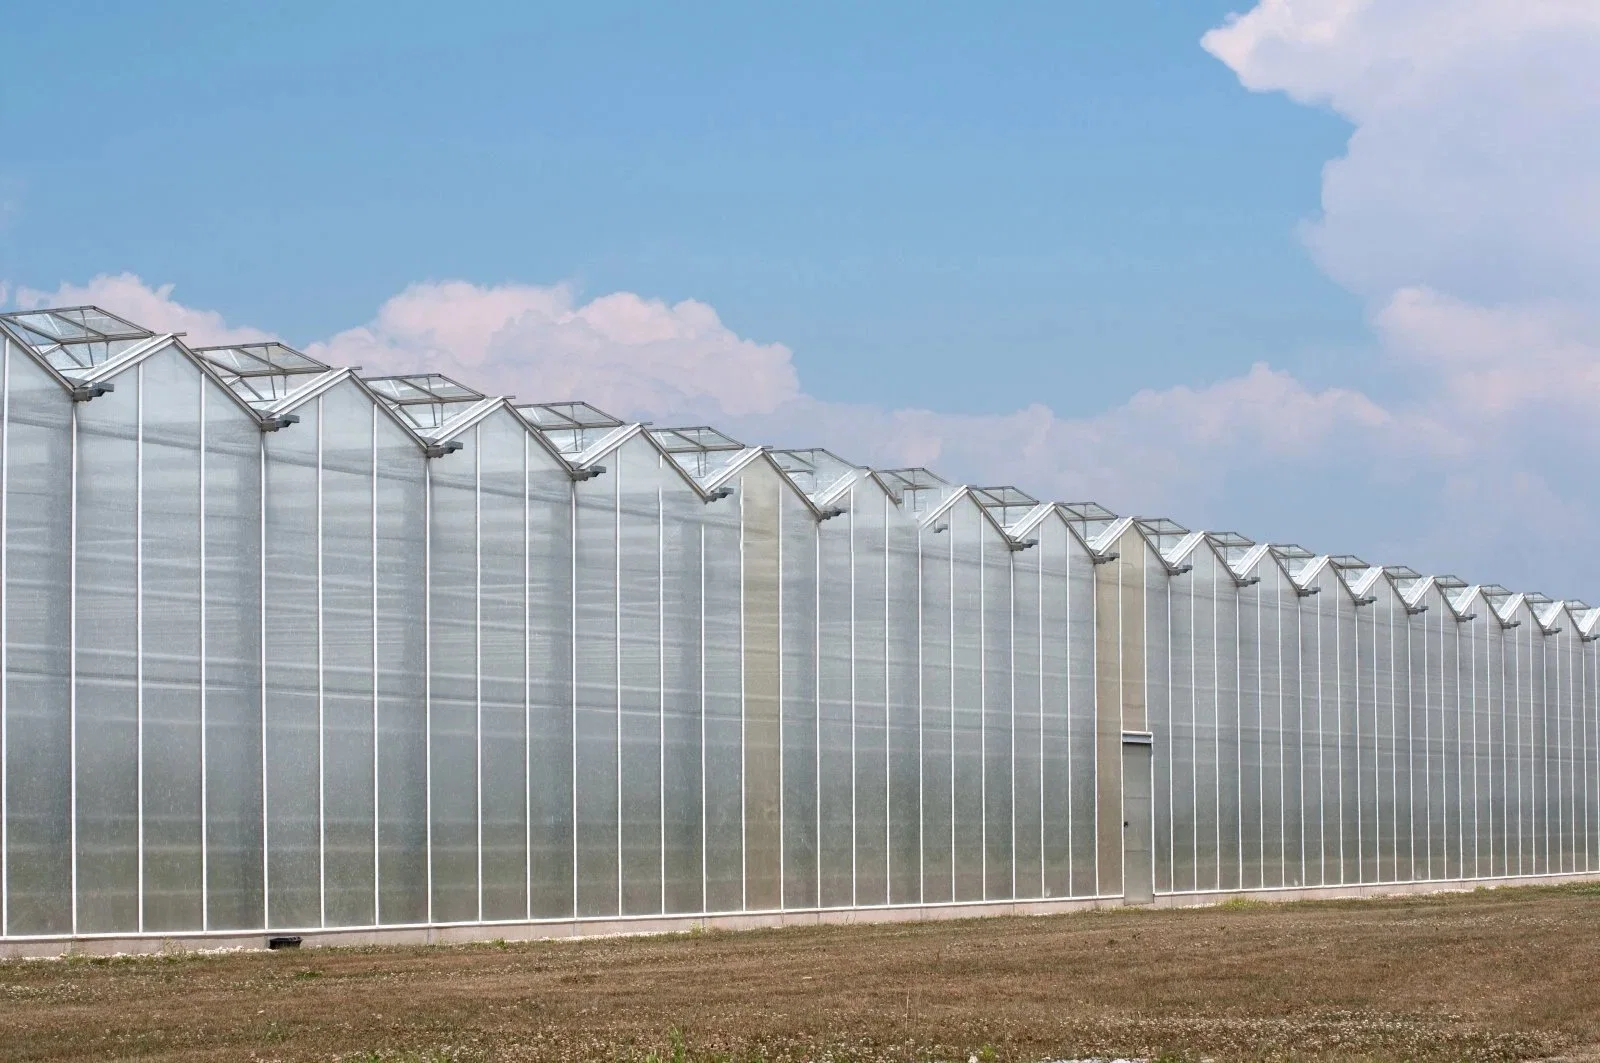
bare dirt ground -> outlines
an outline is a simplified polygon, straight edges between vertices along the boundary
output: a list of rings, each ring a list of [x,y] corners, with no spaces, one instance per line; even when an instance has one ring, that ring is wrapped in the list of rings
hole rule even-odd
[[[141,1060],[576,1061],[1021,1061],[1117,1055],[1188,1060],[1453,1060],[1600,1059],[1600,885],[1488,891],[1421,898],[1152,911],[1120,910],[1058,916],[502,945],[266,952],[0,963],[0,1060]]]

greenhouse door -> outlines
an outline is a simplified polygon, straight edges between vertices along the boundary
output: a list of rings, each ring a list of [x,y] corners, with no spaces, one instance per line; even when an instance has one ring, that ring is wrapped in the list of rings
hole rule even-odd
[[[1124,732],[1122,744],[1123,804],[1123,838],[1124,902],[1130,904],[1146,904],[1153,901],[1152,821],[1151,816],[1152,794],[1152,735],[1147,732]]]

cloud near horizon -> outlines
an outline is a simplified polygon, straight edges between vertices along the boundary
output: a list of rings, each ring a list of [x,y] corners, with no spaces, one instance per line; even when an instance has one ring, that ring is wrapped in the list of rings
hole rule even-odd
[[[1229,527],[1256,537],[1303,538],[1310,547],[1526,586],[1545,580],[1551,593],[1600,593],[1600,560],[1588,561],[1587,529],[1600,523],[1600,492],[1589,485],[1585,447],[1600,423],[1600,256],[1600,141],[1589,135],[1600,115],[1600,8],[1584,0],[1265,0],[1205,36],[1201,45],[1232,69],[1244,87],[1335,110],[1353,125],[1347,152],[1324,167],[1322,211],[1302,227],[1307,248],[1330,277],[1366,300],[1384,369],[1415,384],[1410,392],[1381,399],[1350,387],[1315,387],[1264,363],[1202,386],[1146,391],[1092,417],[1066,418],[1037,403],[995,416],[835,402],[807,393],[789,347],[736,335],[705,302],[668,303],[626,291],[587,298],[568,285],[416,283],[384,302],[366,322],[306,345],[313,355],[373,372],[440,371],[480,389],[535,400],[586,399],[621,416],[664,423],[709,422],[753,443],[829,447],[851,460],[882,466],[925,465],[966,483],[1013,483],[1043,498],[1096,499],[1119,511],[1169,515],[1190,526]],[[19,290],[18,303],[96,302],[151,327],[186,332],[198,343],[264,338],[265,333],[177,301],[172,290],[124,273],[50,291]]]

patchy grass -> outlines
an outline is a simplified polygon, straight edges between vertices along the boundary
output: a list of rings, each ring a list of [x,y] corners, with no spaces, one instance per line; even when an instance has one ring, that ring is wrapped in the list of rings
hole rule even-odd
[[[1600,885],[1478,891],[1418,898],[1288,904],[1228,904],[1206,909],[1097,912],[1059,916],[533,943],[95,958],[0,963],[0,1060],[326,1060],[350,1063],[478,1063],[549,1060],[619,1063],[908,1063],[937,1060],[992,1063],[1116,1055],[1168,1060],[1453,1060],[1592,1059],[1600,1036]]]

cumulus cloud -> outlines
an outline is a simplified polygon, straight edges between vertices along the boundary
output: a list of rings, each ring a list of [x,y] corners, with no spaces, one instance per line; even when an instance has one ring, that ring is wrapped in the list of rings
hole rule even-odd
[[[1370,302],[1374,329],[1391,364],[1420,383],[1400,417],[1430,440],[1422,449],[1397,436],[1391,460],[1428,473],[1393,514],[1417,528],[1411,539],[1421,551],[1502,578],[1596,584],[1600,571],[1572,541],[1572,530],[1600,522],[1600,496],[1589,487],[1584,454],[1600,422],[1600,324],[1593,311],[1600,288],[1600,139],[1600,5],[1580,0],[1264,0],[1205,36],[1202,43],[1250,88],[1333,110],[1353,123],[1347,151],[1323,169],[1322,211],[1303,228],[1307,246],[1329,275]]]
[[[1322,216],[1307,227],[1307,242],[1329,274],[1356,292],[1380,300],[1406,285],[1428,284],[1464,297],[1492,301],[1600,294],[1600,261],[1591,251],[1600,237],[1600,141],[1591,134],[1600,118],[1600,5],[1581,0],[1267,0],[1204,37],[1203,44],[1255,91],[1281,91],[1300,102],[1329,107],[1355,125],[1345,156],[1329,163],[1324,172]]]
[[[462,282],[416,284],[385,302],[371,322],[311,346],[308,352],[327,361],[395,372],[439,371],[491,393],[515,394],[531,401],[581,397],[625,416],[651,416],[702,408],[734,416],[768,413],[800,393],[790,350],[780,344],[759,344],[731,332],[709,305],[689,299],[672,305],[620,291],[581,304],[568,286],[503,285],[483,288]]]

